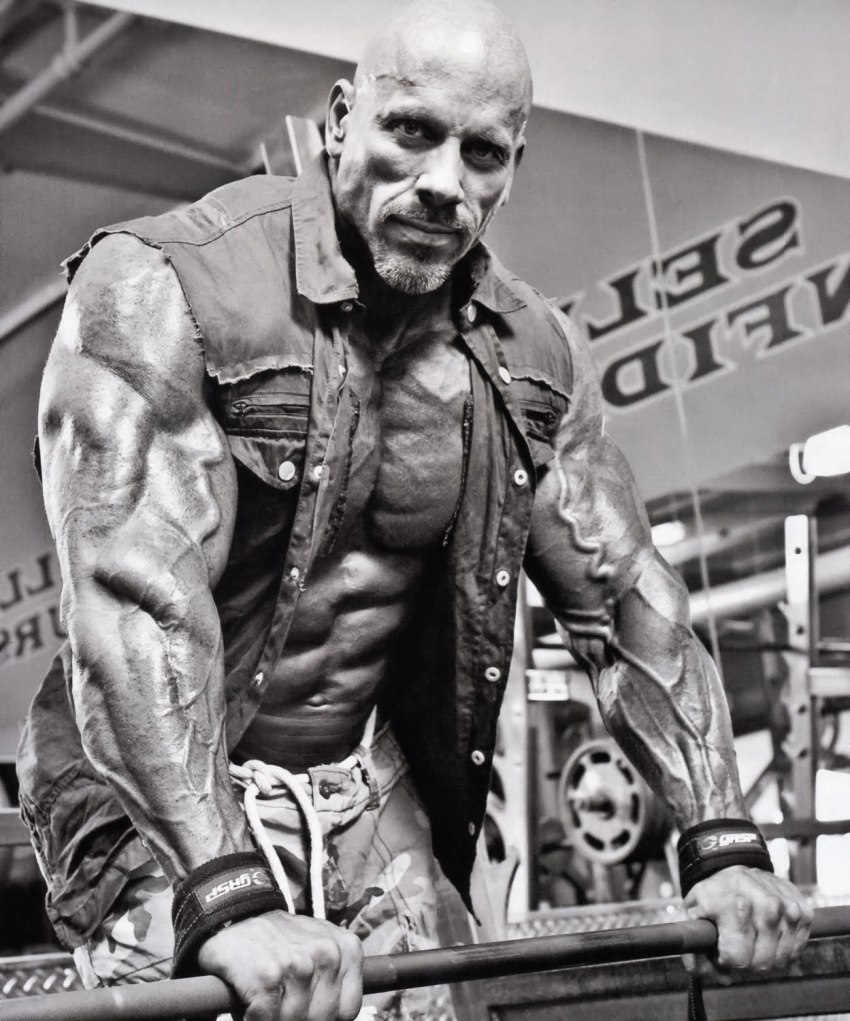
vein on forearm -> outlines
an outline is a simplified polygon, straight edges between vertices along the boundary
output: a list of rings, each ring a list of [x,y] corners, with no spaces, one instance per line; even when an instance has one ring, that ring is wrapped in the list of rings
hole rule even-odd
[[[725,696],[713,663],[690,627],[685,586],[652,547],[645,519],[638,505],[630,473],[616,450],[597,442],[589,455],[584,449],[559,457],[539,488],[529,548],[528,570],[566,634],[569,646],[590,675],[605,724],[652,785],[672,807],[681,825],[690,825],[708,815],[742,811]]]

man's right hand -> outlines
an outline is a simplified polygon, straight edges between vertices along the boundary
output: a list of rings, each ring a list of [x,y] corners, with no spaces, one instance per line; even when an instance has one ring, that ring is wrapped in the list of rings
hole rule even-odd
[[[357,936],[326,921],[274,911],[237,922],[213,935],[202,946],[198,956],[199,963],[204,972],[216,975],[232,986],[245,1008],[243,1021],[353,1021],[361,1008],[363,946]]]

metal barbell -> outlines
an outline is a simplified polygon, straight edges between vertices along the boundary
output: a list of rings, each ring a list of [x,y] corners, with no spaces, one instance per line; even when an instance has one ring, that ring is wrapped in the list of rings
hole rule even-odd
[[[711,952],[717,945],[717,930],[712,923],[703,919],[594,932],[520,939],[365,958],[363,972],[364,992],[373,993],[424,986],[586,966]],[[0,1021],[161,1021],[172,1017],[195,1018],[227,1012],[238,1004],[233,993],[223,980],[210,976],[19,998],[0,1002]],[[850,906],[816,909],[811,938],[817,939],[850,934]]]

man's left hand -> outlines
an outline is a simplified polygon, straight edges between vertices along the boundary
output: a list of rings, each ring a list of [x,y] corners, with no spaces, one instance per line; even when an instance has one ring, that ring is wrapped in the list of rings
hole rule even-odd
[[[722,981],[722,974],[730,969],[748,969],[759,972],[785,968],[800,952],[808,939],[813,918],[813,909],[798,889],[787,881],[768,872],[741,866],[730,866],[697,883],[685,897],[684,906],[689,919],[705,918],[713,922],[718,930],[718,949],[710,959],[713,968],[695,967],[700,972],[709,972]]]

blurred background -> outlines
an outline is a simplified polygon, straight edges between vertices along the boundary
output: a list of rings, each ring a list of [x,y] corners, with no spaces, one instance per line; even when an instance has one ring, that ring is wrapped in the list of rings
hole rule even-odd
[[[721,668],[732,711],[740,769],[754,816],[769,835],[776,868],[828,899],[849,895],[850,763],[850,298],[850,128],[848,124],[850,5],[840,0],[583,0],[503,3],[527,43],[537,88],[527,150],[511,199],[488,237],[504,263],[568,310],[592,340],[607,407],[608,429],[632,463],[660,550],[687,580],[697,629]],[[111,4],[0,0],[0,806],[0,954],[54,948],[40,905],[40,879],[15,815],[14,751],[25,710],[60,640],[58,572],[31,461],[39,379],[66,289],[58,265],[100,225],[173,208],[246,173],[293,173],[320,144],[325,101],[333,81],[350,75],[363,42],[392,6],[391,1],[293,3],[137,0]],[[675,897],[669,820],[603,733],[586,683],[560,645],[551,619],[529,589],[518,620],[518,639],[487,826],[494,927],[524,926],[544,913]]]

